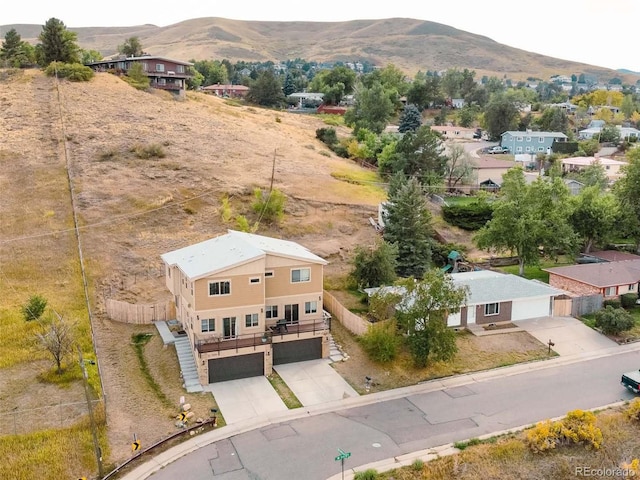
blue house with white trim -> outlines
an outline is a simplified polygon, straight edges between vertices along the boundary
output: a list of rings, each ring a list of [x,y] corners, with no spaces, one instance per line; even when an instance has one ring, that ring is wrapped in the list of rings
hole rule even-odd
[[[530,153],[528,154],[541,153],[548,154],[552,153],[552,147],[554,142],[565,142],[569,139],[563,132],[554,132],[532,131],[528,130],[526,131],[506,131],[501,136],[501,141],[500,145],[509,149],[510,153],[514,155]]]

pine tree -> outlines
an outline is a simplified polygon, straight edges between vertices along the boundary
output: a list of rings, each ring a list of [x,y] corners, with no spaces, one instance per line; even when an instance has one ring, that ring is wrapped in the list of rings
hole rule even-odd
[[[384,240],[396,245],[398,249],[397,266],[396,272],[403,277],[410,277],[421,278],[429,267],[431,263],[431,215],[427,206],[422,186],[417,179],[411,178],[401,187],[397,189],[395,195],[389,197],[389,201],[386,205]]]
[[[399,123],[399,127],[398,131],[401,133],[410,132],[408,131],[414,132],[420,127],[422,122],[422,118],[421,114],[419,110],[415,105],[411,104],[407,104],[404,109],[400,117]]]
[[[61,20],[54,18],[50,18],[45,24],[39,36],[40,43],[37,47],[38,61],[41,66],[44,67],[55,61],[66,63],[77,63],[79,60],[79,49],[76,42],[77,34],[68,30]]]
[[[0,60],[2,60],[5,65],[16,68],[24,67],[32,63],[33,63],[33,47],[27,43],[21,40],[21,37],[15,29],[10,29],[5,35],[4,41],[0,50]]]

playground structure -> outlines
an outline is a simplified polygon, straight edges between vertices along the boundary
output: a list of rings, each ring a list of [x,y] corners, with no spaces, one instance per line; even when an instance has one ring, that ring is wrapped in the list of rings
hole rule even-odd
[[[448,264],[441,268],[443,272],[448,273],[468,272],[481,270],[481,268],[470,262],[464,260],[462,256],[458,251],[452,250],[447,257]]]

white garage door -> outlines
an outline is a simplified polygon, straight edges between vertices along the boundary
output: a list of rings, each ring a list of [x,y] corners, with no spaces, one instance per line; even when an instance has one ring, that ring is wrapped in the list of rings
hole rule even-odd
[[[526,319],[550,316],[552,314],[550,310],[550,297],[544,297],[542,298],[529,299],[514,301],[512,304],[512,320],[514,321]]]
[[[447,324],[448,327],[453,327],[460,326],[461,322],[461,314],[459,311],[458,313],[449,315],[448,317]]]

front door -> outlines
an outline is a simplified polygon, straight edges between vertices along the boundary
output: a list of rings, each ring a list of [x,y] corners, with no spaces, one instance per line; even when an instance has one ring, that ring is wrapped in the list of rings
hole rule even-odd
[[[236,328],[236,317],[227,317],[223,319],[223,335],[225,339],[229,339],[233,338],[237,335]]]
[[[298,304],[293,304],[289,305],[285,305],[285,319],[288,324],[297,324],[299,319],[299,317]]]

